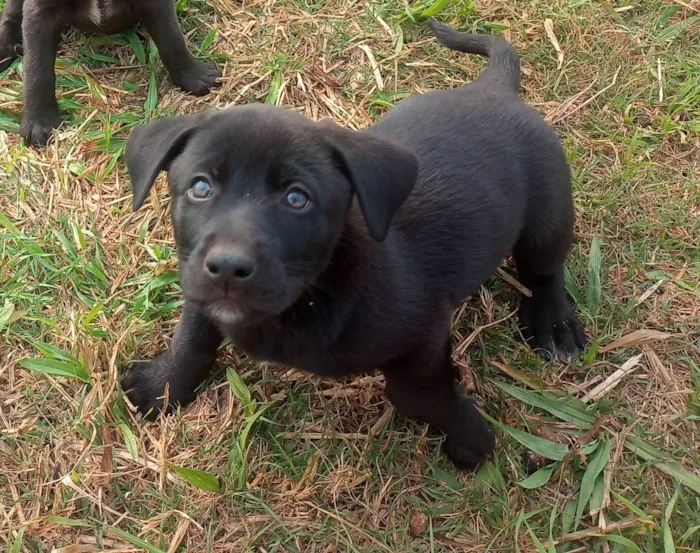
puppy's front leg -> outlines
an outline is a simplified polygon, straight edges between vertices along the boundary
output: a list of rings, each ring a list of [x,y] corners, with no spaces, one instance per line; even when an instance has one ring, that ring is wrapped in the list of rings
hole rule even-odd
[[[131,402],[152,421],[162,412],[169,413],[178,405],[184,406],[195,399],[197,388],[209,375],[214,365],[217,350],[223,340],[221,333],[197,307],[186,302],[182,315],[169,349],[147,362],[141,362],[134,364],[122,379],[121,385]],[[168,405],[164,407],[164,399],[167,394]]]
[[[217,81],[220,74],[216,66],[199,61],[188,51],[184,36],[179,25],[175,4],[172,0],[145,3],[140,18],[157,46],[162,60],[175,84],[185,91],[197,96],[206,95],[211,89],[220,85]]]
[[[59,126],[61,122],[55,93],[56,79],[54,68],[60,31],[56,14],[44,7],[36,0],[26,0],[23,21],[23,39],[25,52],[24,65],[24,111],[21,124],[21,135],[29,145],[44,145],[49,139],[53,130]]]
[[[451,359],[451,344],[449,337],[445,337],[447,344],[443,341],[424,344],[414,351],[402,358],[381,368],[386,378],[386,391],[389,398],[400,413],[430,425],[446,434],[446,438],[443,447],[445,452],[459,468],[473,468],[491,457],[495,444],[494,434],[487,422],[477,409],[473,400],[460,390],[455,379],[456,374]]]
[[[24,0],[7,0],[0,15],[0,73],[8,68],[13,61],[22,53],[22,13]]]

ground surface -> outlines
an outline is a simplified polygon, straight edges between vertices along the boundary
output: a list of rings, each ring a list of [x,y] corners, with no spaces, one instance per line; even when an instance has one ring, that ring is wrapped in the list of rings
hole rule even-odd
[[[160,184],[143,210],[131,213],[129,182],[120,157],[130,127],[156,116],[255,101],[294,106],[314,118],[330,117],[350,127],[366,126],[402,97],[424,90],[456,86],[475,77],[484,60],[449,53],[413,24],[404,1],[302,0],[180,0],[183,25],[197,54],[224,67],[224,87],[200,100],[175,91],[141,32],[108,37],[70,34],[60,53],[58,79],[62,111],[69,119],[46,151],[25,150],[16,136],[21,105],[21,63],[0,76],[0,549],[15,552],[112,550],[296,552],[589,551],[691,551],[700,549],[700,449],[697,444],[700,396],[700,4],[693,0],[453,2],[439,16],[463,29],[504,34],[522,53],[524,95],[555,125],[569,152],[579,215],[568,285],[595,345],[572,365],[541,362],[518,338],[514,316],[519,294],[498,276],[456,315],[455,340],[465,385],[500,424],[497,460],[474,475],[457,472],[439,451],[439,440],[423,427],[394,416],[375,376],[346,383],[317,382],[298,373],[254,366],[230,350],[221,361],[230,378],[218,378],[187,411],[157,423],[142,425],[122,402],[116,378],[130,360],[148,357],[167,345],[181,305],[165,187]],[[523,442],[555,459],[524,486]],[[611,374],[618,386],[580,402]],[[618,369],[638,364],[621,379]]]

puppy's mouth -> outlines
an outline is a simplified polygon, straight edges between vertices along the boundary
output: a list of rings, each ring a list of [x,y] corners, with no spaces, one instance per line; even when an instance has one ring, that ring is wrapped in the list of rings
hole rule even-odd
[[[288,302],[279,298],[273,298],[278,301],[265,301],[261,299],[238,296],[225,296],[216,294],[208,297],[198,294],[188,294],[183,286],[185,299],[200,306],[203,312],[214,322],[224,326],[249,326],[257,324],[268,318],[279,314],[288,306]]]
[[[243,323],[248,317],[251,314],[237,302],[230,299],[220,299],[207,304],[206,309],[208,316],[217,322],[223,325],[237,325]]]

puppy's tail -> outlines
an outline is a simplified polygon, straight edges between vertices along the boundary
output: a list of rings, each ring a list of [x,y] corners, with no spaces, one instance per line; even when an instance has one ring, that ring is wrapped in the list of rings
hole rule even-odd
[[[489,63],[487,67],[479,77],[479,81],[487,80],[494,84],[502,84],[518,92],[520,77],[520,63],[517,51],[503,38],[487,35],[481,35],[457,31],[443,23],[431,18],[428,22],[438,41],[451,50],[467,53],[483,55],[489,58]]]

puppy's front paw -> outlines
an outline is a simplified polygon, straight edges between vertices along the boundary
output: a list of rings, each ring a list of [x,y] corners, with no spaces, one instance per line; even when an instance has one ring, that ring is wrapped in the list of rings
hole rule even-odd
[[[585,348],[587,341],[585,331],[566,299],[540,298],[523,298],[520,309],[519,317],[524,336],[530,345],[539,355],[548,360],[555,359],[569,361]]]
[[[173,74],[172,78],[176,85],[185,91],[196,96],[202,96],[207,94],[213,88],[220,86],[222,84],[217,80],[221,74],[215,65],[196,61],[194,61],[184,69],[180,70],[177,74]]]
[[[13,36],[13,33],[8,32],[1,28],[0,29],[0,72],[5,71],[13,62],[13,61],[23,53],[20,36]]]
[[[45,145],[49,140],[54,130],[59,127],[62,121],[57,109],[52,108],[29,112],[25,112],[22,119],[20,133],[22,137],[28,145],[41,146]]]
[[[167,354],[163,353],[148,362],[138,362],[133,364],[121,379],[121,386],[131,403],[149,420],[154,420],[161,414],[170,414],[177,405],[185,406],[193,400],[195,396],[194,391],[188,391],[172,383],[168,383],[167,375],[172,373],[168,364]],[[164,406],[166,393],[167,394],[168,404]]]
[[[461,406],[459,415],[463,423],[459,432],[448,433],[443,445],[443,449],[446,454],[458,468],[467,469],[475,468],[492,458],[495,447],[495,436],[493,430],[485,419],[478,411],[472,399],[463,395],[460,401]]]

